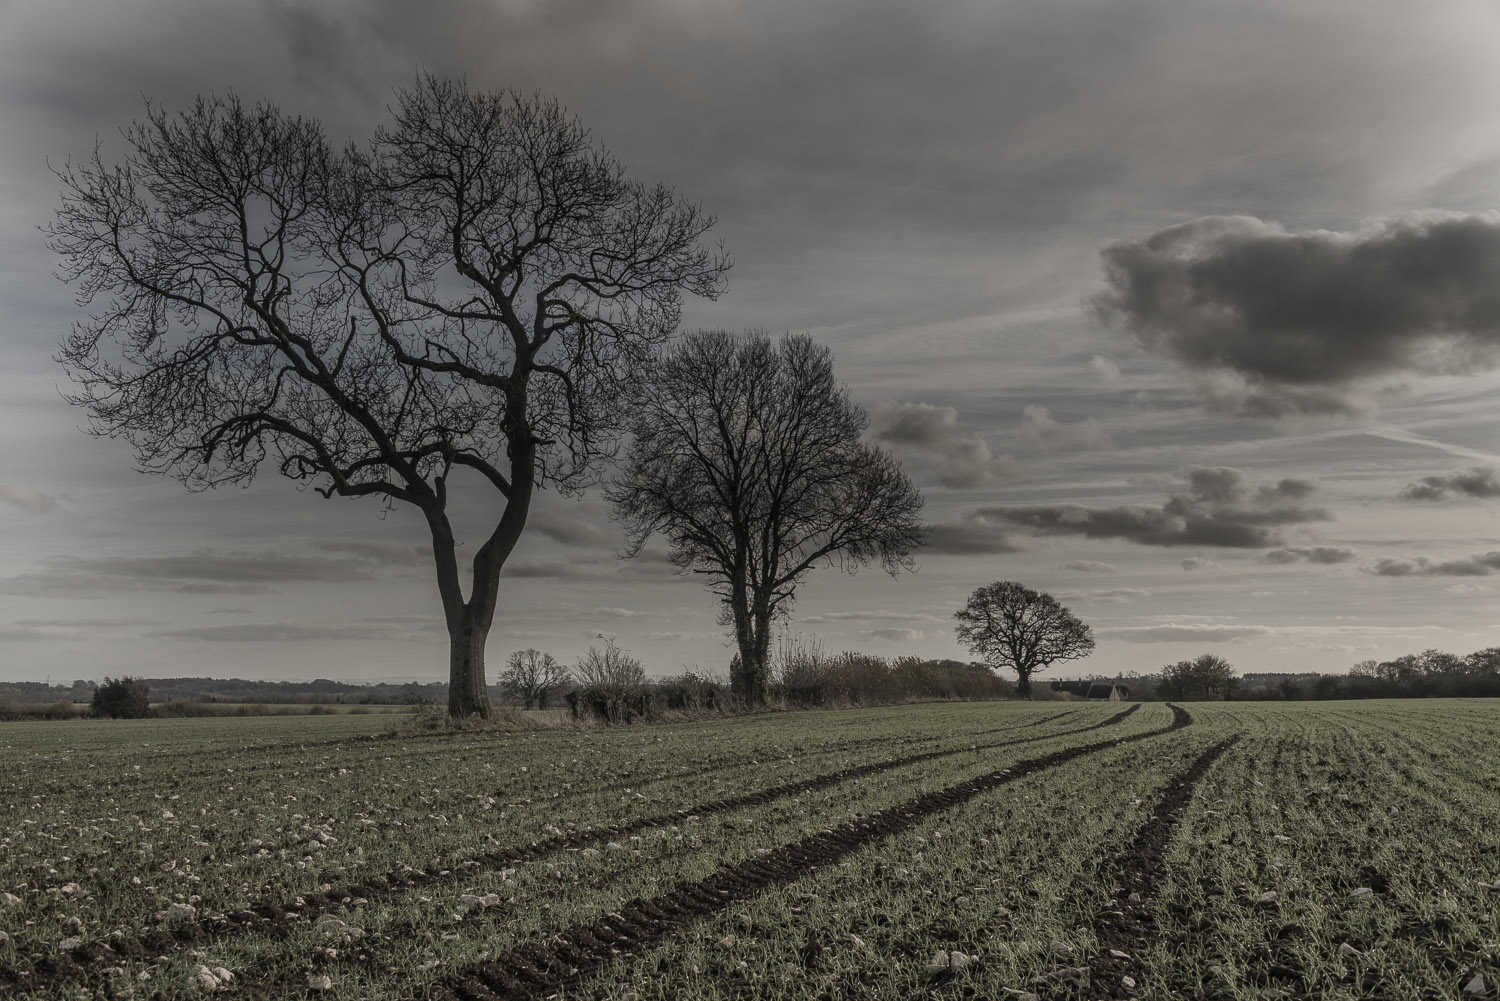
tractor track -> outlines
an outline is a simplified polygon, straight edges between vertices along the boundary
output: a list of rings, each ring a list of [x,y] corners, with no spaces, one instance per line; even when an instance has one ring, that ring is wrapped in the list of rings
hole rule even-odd
[[[1165,872],[1165,854],[1180,825],[1183,814],[1197,786],[1214,762],[1241,738],[1238,734],[1206,748],[1185,771],[1169,781],[1145,825],[1138,831],[1131,845],[1116,857],[1100,878],[1115,887],[1115,903],[1096,917],[1093,923],[1100,949],[1089,965],[1089,996],[1104,999],[1125,999],[1138,997],[1140,993],[1125,981],[1140,984],[1143,978],[1134,955],[1160,936],[1152,906],[1157,886]]]
[[[1172,704],[1173,722],[1166,726],[1121,738],[1066,748],[941,789],[725,867],[703,879],[681,885],[656,898],[634,900],[592,922],[565,929],[540,942],[527,943],[488,962],[474,964],[443,978],[443,996],[462,1001],[523,1001],[552,995],[574,984],[617,958],[636,955],[681,931],[684,927],[775,887],[795,882],[814,868],[834,863],[860,848],[911,827],[930,816],[949,809],[981,793],[1091,753],[1175,731],[1192,724],[1187,711]]]
[[[60,982],[82,979],[129,961],[149,960],[185,948],[252,932],[283,933],[292,926],[343,908],[355,899],[369,900],[435,884],[459,882],[481,872],[534,860],[683,821],[688,816],[710,816],[826,788],[890,770],[965,753],[976,753],[1079,734],[1116,725],[1139,710],[1139,703],[1088,726],[986,744],[941,749],[865,764],[607,827],[573,830],[545,840],[509,846],[473,857],[448,869],[437,868],[397,870],[323,893],[304,894],[292,900],[264,900],[226,914],[177,923],[143,935],[90,942],[75,949],[33,961],[25,958],[0,967],[0,989],[32,990]],[[1067,714],[1037,720],[1032,727]]]

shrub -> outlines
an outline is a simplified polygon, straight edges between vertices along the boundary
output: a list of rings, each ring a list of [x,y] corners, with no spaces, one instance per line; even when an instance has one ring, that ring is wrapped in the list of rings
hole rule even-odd
[[[130,677],[114,679],[106,677],[104,683],[95,690],[91,705],[93,713],[97,716],[137,719],[147,717],[150,711],[148,686],[143,680]]]

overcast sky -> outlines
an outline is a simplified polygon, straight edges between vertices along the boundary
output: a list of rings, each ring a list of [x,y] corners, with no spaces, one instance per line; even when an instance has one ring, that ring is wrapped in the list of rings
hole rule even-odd
[[[175,110],[202,93],[230,91],[321,119],[336,139],[363,139],[419,67],[488,88],[555,94],[641,180],[666,182],[712,212],[735,265],[719,302],[689,301],[684,326],[806,331],[834,350],[836,369],[923,490],[933,531],[916,576],[813,574],[788,626],[834,650],[960,658],[951,615],[975,586],[1006,578],[1051,591],[1094,627],[1100,644],[1078,672],[1145,671],[1211,650],[1244,671],[1327,670],[1435,647],[1461,653],[1500,643],[1500,71],[1500,9],[1490,2],[1103,0],[624,0],[237,2],[214,0],[2,0],[0,21],[0,678],[63,681],[114,674],[443,680],[448,650],[418,513],[300,491],[268,469],[251,488],[189,494],[176,481],[137,474],[128,444],[84,437],[53,354],[78,313],[38,230],[59,202],[49,169],[102,144],[108,158],[145,98]],[[570,661],[600,633],[614,636],[657,674],[725,669],[730,654],[708,594],[657,558],[617,561],[620,537],[596,491],[577,502],[545,494],[503,580],[490,671],[512,650],[533,645]]]

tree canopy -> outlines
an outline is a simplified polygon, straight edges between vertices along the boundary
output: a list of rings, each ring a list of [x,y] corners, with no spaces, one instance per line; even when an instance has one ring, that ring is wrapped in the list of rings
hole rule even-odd
[[[432,534],[437,581],[450,637],[450,711],[488,714],[483,655],[495,608],[500,570],[522,534],[533,490],[548,486],[572,492],[597,479],[617,440],[628,381],[679,324],[682,295],[717,296],[730,261],[721,250],[700,243],[714,220],[666,187],[640,185],[555,99],[471,90],[463,83],[424,75],[397,94],[392,119],[366,144],[334,149],[317,122],[229,96],[204,98],[178,115],[149,104],[145,118],[125,130],[126,155],[110,164],[101,149],[58,172],[65,190],[49,239],[89,315],[64,342],[60,353],[95,434],[129,440],[143,470],[176,476],[192,490],[249,481],[265,462],[326,496],[373,496],[420,509]],[[465,597],[448,501],[456,472],[497,494],[494,521],[481,529]]]
[[[921,495],[891,455],[862,439],[869,418],[834,377],[831,352],[805,335],[787,335],[775,341],[762,332],[738,336],[722,331],[698,331],[659,355],[643,378],[630,423],[631,445],[607,494],[628,535],[628,554],[638,554],[653,534],[666,536],[673,565],[702,576],[719,603],[740,650],[732,680],[737,693],[753,702],[764,702],[768,689],[767,663],[772,623],[787,610],[803,577],[817,565],[832,565],[851,572],[874,562],[891,574],[914,569],[911,555],[921,542]]]
[[[980,587],[971,594],[965,606],[955,613],[957,637],[992,667],[1014,670],[1018,676],[1017,693],[1023,697],[1029,696],[1031,675],[1056,663],[1081,658],[1092,652],[1095,645],[1091,629],[1048,593],[1034,590],[1016,582],[1002,581]]]

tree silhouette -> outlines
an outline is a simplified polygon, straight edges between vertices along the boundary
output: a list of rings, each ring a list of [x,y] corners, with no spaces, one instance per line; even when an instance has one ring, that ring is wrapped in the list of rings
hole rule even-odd
[[[835,565],[849,572],[874,562],[893,575],[914,568],[909,555],[921,544],[920,494],[890,455],[860,439],[869,419],[833,376],[831,352],[804,335],[787,335],[775,343],[764,333],[737,336],[721,331],[699,331],[658,356],[636,402],[630,428],[632,442],[619,473],[606,492],[627,532],[629,555],[636,555],[655,532],[667,537],[671,561],[682,570],[702,574],[721,603],[724,623],[733,630],[739,653],[731,680],[736,693],[752,703],[764,703],[768,694],[767,661],[772,623],[789,608],[800,580],[817,564]]]
[[[365,146],[333,150],[318,123],[231,96],[205,98],[175,116],[155,106],[124,132],[128,150],[120,163],[107,164],[99,147],[87,162],[62,168],[63,203],[47,232],[81,303],[93,311],[64,342],[59,356],[78,386],[72,401],[89,409],[91,433],[130,440],[143,470],[174,475],[192,490],[249,481],[264,461],[326,496],[374,496],[419,509],[428,524],[450,643],[450,713],[488,715],[483,653],[496,608],[500,572],[524,530],[532,492],[549,485],[566,493],[592,482],[617,441],[625,381],[678,326],[683,292],[716,297],[729,263],[722,251],[699,244],[714,220],[667,188],[641,186],[554,99],[471,92],[465,84],[424,76],[398,94],[392,120]],[[494,522],[482,530],[465,594],[448,501],[458,472],[498,495]]]
[[[1091,629],[1049,594],[1031,589],[1015,582],[997,582],[975,589],[962,609],[955,613],[957,638],[993,667],[1013,670],[1018,674],[1017,694],[1024,698],[1029,696],[1031,675],[1058,662],[1081,658],[1093,651],[1095,644]]]

